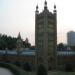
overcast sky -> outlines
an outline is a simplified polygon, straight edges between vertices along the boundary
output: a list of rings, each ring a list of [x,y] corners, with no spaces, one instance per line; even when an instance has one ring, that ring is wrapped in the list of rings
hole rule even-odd
[[[25,40],[26,37],[30,38],[29,39],[29,41],[33,46],[35,42],[35,12],[36,6],[38,3],[40,13],[44,8],[44,1],[46,0],[0,0],[0,33],[5,34],[12,36],[17,37],[18,33],[20,32],[23,39]],[[47,0],[47,4],[48,8],[52,13],[53,11],[53,7],[55,3],[57,7],[57,30],[58,36],[57,34],[58,39],[58,43],[62,42],[65,43],[67,42],[66,33],[69,31],[75,31],[75,1],[73,0]]]

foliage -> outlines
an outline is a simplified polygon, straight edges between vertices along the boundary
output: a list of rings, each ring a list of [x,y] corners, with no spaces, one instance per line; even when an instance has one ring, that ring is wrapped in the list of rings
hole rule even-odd
[[[18,71],[16,70],[14,69],[16,68],[11,68],[13,67],[6,63],[0,63],[0,67],[3,67],[8,69],[11,70],[12,73],[14,73],[14,75],[20,75]]]
[[[31,67],[28,62],[24,64],[24,70],[27,71],[31,71]]]
[[[17,60],[14,64],[19,67],[21,67],[21,65]]]
[[[31,44],[29,43],[25,43],[27,42],[23,41],[23,44],[25,48],[30,48],[31,46]]]
[[[10,50],[14,49],[15,47],[16,49],[16,44],[17,38],[11,37],[12,36],[8,36],[4,34],[0,36],[0,48],[1,50],[5,50],[6,48]]]
[[[35,50],[35,46],[31,46],[30,48],[31,50]]]
[[[57,70],[59,71],[50,71],[49,70],[48,75],[75,75],[75,72],[67,72],[61,71]]]
[[[74,70],[73,66],[70,64],[66,64],[65,67],[65,71],[68,72],[73,72]]]
[[[74,52],[75,50],[75,46],[70,46],[70,47]]]
[[[66,50],[66,45],[65,47],[63,43],[59,43],[57,46],[57,50],[60,51]]]
[[[5,49],[11,50],[16,49],[17,41],[18,38],[13,37],[5,35],[6,34],[1,35],[3,34],[0,34],[0,50],[7,50]],[[25,47],[30,47],[32,45],[29,43],[24,43],[26,42],[22,40],[24,48]]]
[[[47,71],[45,67],[43,66],[45,65],[40,64],[40,66],[39,66],[37,71],[37,75],[47,75]]]

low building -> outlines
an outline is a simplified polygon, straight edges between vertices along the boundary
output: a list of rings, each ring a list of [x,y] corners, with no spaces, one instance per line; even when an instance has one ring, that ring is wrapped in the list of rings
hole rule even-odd
[[[20,62],[22,69],[25,64],[26,63],[30,64],[33,71],[34,70],[35,70],[37,64],[36,63],[36,50],[35,49],[33,50],[29,48],[25,48],[25,49],[19,51],[15,50],[0,50],[0,62],[9,63],[15,64],[17,61],[19,64]],[[64,50],[57,50],[57,67],[61,66],[65,66],[64,65],[69,63],[75,66],[75,52],[71,50],[67,50],[69,49],[67,48]],[[49,59],[48,62],[53,62],[52,61],[52,59]],[[49,67],[51,64],[49,63]]]
[[[65,65],[70,64],[75,67],[75,51],[72,50],[66,47],[66,48],[62,50],[63,49],[57,50],[57,67],[59,68],[62,67],[60,68],[65,68]]]
[[[22,66],[22,68],[25,63],[29,63],[32,67],[32,69],[35,68],[35,54],[36,50],[31,50],[27,48],[28,49],[20,50],[22,51],[12,50],[13,51],[9,50],[0,50],[0,62],[9,63],[15,64],[17,62],[21,64]]]

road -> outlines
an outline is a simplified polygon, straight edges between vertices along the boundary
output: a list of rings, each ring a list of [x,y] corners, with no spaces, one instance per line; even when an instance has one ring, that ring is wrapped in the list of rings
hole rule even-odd
[[[0,67],[0,75],[15,75],[8,69],[4,68]]]

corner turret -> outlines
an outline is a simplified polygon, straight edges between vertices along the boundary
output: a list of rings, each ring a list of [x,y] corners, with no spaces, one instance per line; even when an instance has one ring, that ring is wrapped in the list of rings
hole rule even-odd
[[[54,3],[54,8],[53,12],[56,13],[58,11],[56,9],[56,5]]]
[[[35,13],[36,11],[36,14],[39,14],[38,8],[38,4],[37,3],[36,9]]]

